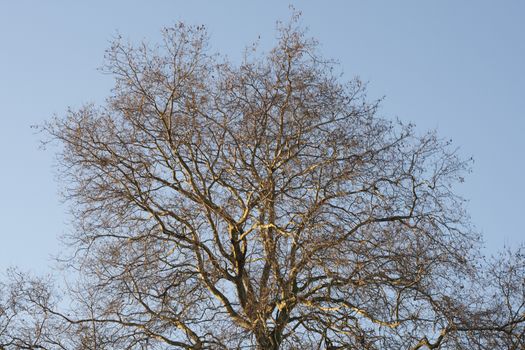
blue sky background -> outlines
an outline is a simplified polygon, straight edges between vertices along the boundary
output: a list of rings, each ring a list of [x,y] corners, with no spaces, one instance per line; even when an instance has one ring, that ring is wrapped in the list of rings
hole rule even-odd
[[[470,200],[468,207],[475,225],[485,236],[488,252],[494,252],[505,245],[516,246],[525,240],[522,222],[525,206],[524,174],[525,170],[525,1],[518,1],[308,1],[115,1],[54,1],[0,0],[0,271],[12,265],[41,272],[50,264],[49,256],[61,250],[56,237],[67,231],[67,205],[61,204],[54,175],[52,150],[42,151],[38,149],[39,136],[30,127],[65,111],[69,105],[74,108],[88,102],[102,103],[112,84],[111,77],[96,71],[103,62],[104,50],[117,31],[134,41],[146,38],[156,41],[161,27],[173,24],[180,20],[194,24],[206,24],[211,35],[212,48],[238,61],[243,49],[260,35],[263,48],[270,46],[274,38],[275,20],[289,18],[289,3],[303,12],[302,22],[319,41],[324,56],[338,59],[348,79],[356,75],[369,82],[369,94],[372,99],[386,95],[380,114],[414,122],[421,132],[435,127],[443,138],[452,138],[464,157],[474,156],[473,172],[457,190]]]

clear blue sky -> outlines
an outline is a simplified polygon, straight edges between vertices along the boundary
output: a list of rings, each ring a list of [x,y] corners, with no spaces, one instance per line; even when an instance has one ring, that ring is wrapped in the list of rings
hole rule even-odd
[[[49,263],[49,255],[58,252],[57,236],[67,231],[66,206],[60,203],[52,166],[53,152],[38,150],[38,138],[29,125],[41,123],[55,114],[62,115],[68,106],[77,107],[86,102],[102,102],[111,87],[111,77],[98,73],[97,68],[102,64],[105,47],[117,31],[133,40],[159,38],[159,28],[180,21],[206,25],[212,37],[213,48],[237,60],[243,48],[260,35],[264,47],[274,39],[275,19],[288,19],[290,2],[303,12],[302,22],[310,28],[310,34],[319,39],[324,55],[340,60],[347,78],[357,75],[369,83],[370,97],[387,96],[380,114],[415,122],[420,131],[436,127],[442,137],[452,138],[465,157],[474,156],[474,171],[458,189],[468,200],[472,221],[485,236],[488,249],[491,253],[505,244],[515,246],[525,240],[524,229],[521,220],[525,213],[525,38],[525,1],[519,1],[289,1],[114,1],[54,1],[0,0],[0,271],[12,264],[42,272]]]

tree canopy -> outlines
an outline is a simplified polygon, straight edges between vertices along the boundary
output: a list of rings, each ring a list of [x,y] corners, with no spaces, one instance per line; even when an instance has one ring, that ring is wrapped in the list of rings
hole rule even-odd
[[[210,52],[205,28],[181,24],[164,30],[162,43],[132,45],[118,38],[108,50],[104,70],[115,77],[115,87],[103,106],[88,105],[49,122],[42,129],[60,145],[59,159],[65,196],[71,203],[74,228],[66,240],[75,250],[68,263],[78,272],[78,282],[61,293],[48,281],[13,272],[11,282],[4,285],[0,307],[0,349],[347,349],[522,349],[525,345],[525,262],[521,250],[486,259],[480,254],[480,237],[474,232],[454,187],[469,170],[469,161],[461,158],[449,141],[439,138],[435,132],[419,133],[413,126],[378,116],[378,101],[368,101],[365,85],[358,79],[343,82],[335,63],[322,57],[315,42],[293,20],[278,26],[276,47],[265,53],[249,49],[240,65]]]

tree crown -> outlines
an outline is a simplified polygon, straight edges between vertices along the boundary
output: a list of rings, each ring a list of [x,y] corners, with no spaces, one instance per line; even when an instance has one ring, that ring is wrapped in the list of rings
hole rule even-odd
[[[28,298],[33,306],[45,311],[47,321],[38,344],[48,348],[102,348],[273,349],[322,348],[329,349],[441,348],[446,349],[523,345],[523,285],[517,282],[524,275],[521,255],[488,263],[478,258],[478,237],[471,229],[460,198],[452,188],[470,168],[448,141],[440,140],[433,131],[418,136],[413,126],[391,121],[377,115],[378,102],[368,102],[364,85],[358,78],[345,83],[334,72],[334,63],[321,57],[314,41],[292,21],[279,27],[277,45],[265,55],[249,54],[238,66],[209,53],[206,29],[182,24],[164,30],[161,45],[129,45],[117,39],[108,50],[105,70],[115,76],[115,86],[105,106],[89,105],[45,124],[44,129],[63,146],[60,157],[67,198],[72,201],[76,227],[70,239],[77,252],[76,263],[83,277],[81,287],[70,295],[77,301],[73,317],[46,304],[48,299]],[[10,344],[36,343],[18,336]],[[496,297],[490,299],[479,287],[486,286]],[[26,295],[36,292],[28,285]]]

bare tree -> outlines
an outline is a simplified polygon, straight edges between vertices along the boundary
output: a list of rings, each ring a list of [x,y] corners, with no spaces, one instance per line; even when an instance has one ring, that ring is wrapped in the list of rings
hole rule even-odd
[[[76,252],[73,262],[83,278],[67,297],[75,302],[68,312],[43,299],[29,300],[31,306],[48,317],[62,333],[38,342],[46,348],[114,349],[442,349],[522,349],[525,345],[524,330],[525,318],[524,259],[520,252],[488,261],[479,255],[479,237],[473,232],[453,187],[469,169],[469,162],[459,158],[449,142],[440,139],[432,132],[419,135],[412,126],[378,117],[378,103],[366,100],[364,85],[357,79],[344,83],[335,72],[337,66],[319,56],[315,41],[306,37],[294,20],[278,27],[278,44],[266,54],[248,51],[239,66],[208,52],[205,28],[180,25],[165,30],[161,44],[133,46],[117,39],[108,51],[106,71],[114,75],[116,85],[105,106],[87,106],[52,121],[43,128],[62,145],[60,157],[66,196],[72,203],[75,229],[69,240]],[[34,283],[23,292],[24,298],[35,293]]]

